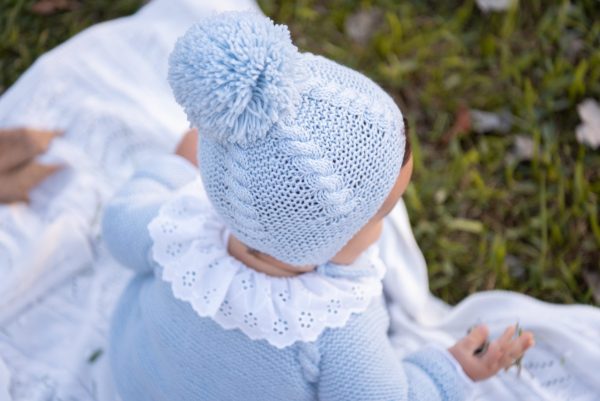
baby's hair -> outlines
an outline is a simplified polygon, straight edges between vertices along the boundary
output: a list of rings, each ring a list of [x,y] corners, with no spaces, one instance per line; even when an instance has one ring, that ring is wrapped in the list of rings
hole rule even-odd
[[[402,163],[402,167],[404,167],[408,161],[412,152],[411,151],[411,147],[410,136],[408,130],[408,123],[405,117],[403,116],[404,127],[405,131],[405,149]]]

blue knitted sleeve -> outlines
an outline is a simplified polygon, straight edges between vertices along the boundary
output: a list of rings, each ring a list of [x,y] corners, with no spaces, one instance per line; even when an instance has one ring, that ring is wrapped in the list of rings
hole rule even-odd
[[[105,208],[102,223],[102,234],[104,241],[114,258],[125,266],[139,272],[151,270],[151,266],[148,262],[149,252],[152,243],[147,228],[148,224],[157,214],[160,207],[169,197],[173,190],[185,185],[196,177],[196,171],[192,165],[180,157],[173,155],[162,155],[154,158],[135,173],[116,194]]]
[[[320,354],[318,392],[320,401],[439,401],[458,401],[466,399],[471,389],[465,382],[445,355],[436,349],[428,348],[413,354],[402,360],[395,353],[387,336],[387,317],[383,307],[373,306],[360,315],[354,315],[346,326],[340,329],[331,329],[324,333],[319,341]]]

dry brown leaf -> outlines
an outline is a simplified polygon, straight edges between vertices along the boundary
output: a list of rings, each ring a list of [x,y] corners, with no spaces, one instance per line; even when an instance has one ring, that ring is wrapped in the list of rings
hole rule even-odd
[[[41,15],[51,15],[59,11],[65,11],[72,10],[78,8],[79,4],[77,1],[71,0],[39,0],[31,6],[31,11],[36,14]]]
[[[455,137],[461,134],[471,131],[472,126],[472,122],[471,115],[469,109],[466,105],[462,104],[459,107],[455,115],[455,121],[453,125],[442,137],[442,143],[447,144]]]
[[[16,167],[31,160],[36,156],[46,152],[51,142],[56,136],[60,135],[59,131],[36,130],[24,128],[19,128],[15,129],[0,129],[0,173],[7,172]]]
[[[7,203],[23,201],[28,201],[30,191],[48,177],[63,167],[56,165],[46,165],[33,161],[24,166],[10,172],[0,174],[0,203]]]

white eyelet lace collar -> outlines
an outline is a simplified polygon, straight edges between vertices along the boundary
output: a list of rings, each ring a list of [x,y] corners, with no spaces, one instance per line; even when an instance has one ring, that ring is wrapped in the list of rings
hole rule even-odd
[[[239,329],[252,339],[264,339],[277,348],[287,347],[297,341],[307,342],[314,341],[327,328],[341,327],[345,325],[352,313],[359,313],[366,310],[372,299],[382,293],[381,280],[385,272],[385,266],[379,258],[377,248],[373,245],[355,262],[349,266],[327,263],[318,267],[315,271],[292,277],[275,277],[253,270],[227,253],[228,231],[208,201],[200,179],[180,189],[172,199],[162,206],[157,217],[147,226],[153,241],[152,256],[162,268],[162,279],[171,284],[174,297],[190,304],[200,317],[210,317],[225,329]]]

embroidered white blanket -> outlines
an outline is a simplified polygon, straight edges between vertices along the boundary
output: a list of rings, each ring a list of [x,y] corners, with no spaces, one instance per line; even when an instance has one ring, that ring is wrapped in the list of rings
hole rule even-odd
[[[171,152],[187,125],[185,116],[173,100],[166,81],[167,56],[176,38],[193,22],[214,10],[257,8],[252,0],[154,0],[133,16],[96,25],[40,58],[0,100],[0,127],[28,126],[65,129],[65,136],[55,141],[45,159],[64,162],[71,167],[50,179],[34,192],[31,206],[17,205],[0,207],[0,401],[74,399],[78,400],[117,400],[106,358],[106,337],[110,315],[119,292],[131,276],[113,262],[103,248],[97,229],[102,207],[112,192],[141,160],[159,152]],[[494,334],[515,321],[536,333],[537,346],[525,356],[520,377],[514,369],[475,387],[474,400],[600,400],[600,384],[597,379],[600,368],[600,311],[594,307],[549,305],[519,294],[504,292],[478,293],[452,308],[429,294],[425,263],[411,231],[404,205],[400,203],[387,221],[380,246],[388,271],[383,284],[391,315],[391,338],[399,356],[429,342],[447,346],[478,322],[487,323]]]

